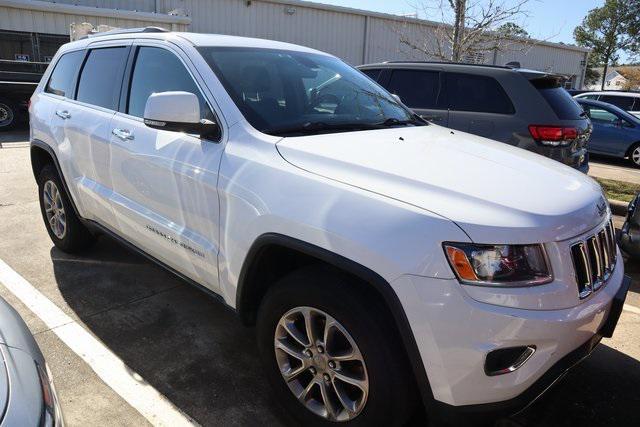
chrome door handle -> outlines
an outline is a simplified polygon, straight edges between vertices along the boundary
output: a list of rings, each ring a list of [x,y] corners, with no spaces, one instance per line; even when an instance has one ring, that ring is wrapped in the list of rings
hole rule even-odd
[[[57,110],[55,113],[56,115],[64,120],[71,118],[71,117],[70,113],[66,110]]]
[[[112,134],[124,141],[131,140],[135,139],[134,138],[134,137],[129,130],[126,129],[116,128],[112,130]]]

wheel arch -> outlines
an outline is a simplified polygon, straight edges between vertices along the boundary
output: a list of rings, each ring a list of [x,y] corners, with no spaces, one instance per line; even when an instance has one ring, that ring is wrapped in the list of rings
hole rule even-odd
[[[82,218],[80,215],[67,184],[55,152],[51,146],[40,140],[32,140],[30,144],[30,155],[32,170],[36,183],[38,180],[40,171],[48,164],[52,164],[55,168],[65,190],[68,195],[73,209],[78,218]]]
[[[631,156],[632,151],[639,146],[640,146],[640,140],[630,144],[625,154],[625,157],[627,157]]]
[[[271,285],[283,274],[305,264],[319,263],[328,265],[354,277],[364,284],[369,284],[370,293],[374,294],[387,311],[393,322],[394,329],[404,348],[404,351],[410,365],[425,407],[431,407],[434,401],[424,365],[408,319],[397,295],[389,283],[374,271],[356,262],[321,247],[284,235],[273,233],[266,233],[256,239],[247,253],[239,277],[237,290],[236,309],[244,325],[254,325],[258,308],[262,299]],[[274,263],[275,258],[285,256],[285,267],[280,263]],[[265,281],[263,275],[267,276]]]

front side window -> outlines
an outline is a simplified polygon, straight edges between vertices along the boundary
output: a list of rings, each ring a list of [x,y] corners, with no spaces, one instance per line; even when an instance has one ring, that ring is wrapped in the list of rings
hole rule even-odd
[[[409,70],[393,70],[387,89],[392,93],[398,95],[403,103],[411,108],[428,109],[435,109],[437,105],[437,100],[440,86],[439,77],[439,72],[435,71]]]
[[[117,109],[123,72],[128,51],[128,47],[111,47],[109,48],[97,48],[90,51],[81,72],[76,99],[79,101],[113,110]]]
[[[252,126],[262,132],[274,135],[291,135],[367,129],[395,126],[425,125],[409,110],[400,104],[387,92],[360,72],[336,58],[326,55],[273,49],[228,47],[200,47],[199,51],[213,70],[239,109]]]
[[[84,51],[75,51],[62,55],[58,61],[45,88],[45,92],[54,94],[70,98],[73,96],[73,83],[78,69],[84,56]]]
[[[454,111],[465,111],[504,114],[514,114],[515,110],[511,101],[501,85],[492,77],[458,73],[446,73],[446,86],[449,108]]]
[[[380,69],[361,69],[360,71],[362,72],[370,78],[376,82],[380,75],[382,70]]]
[[[180,60],[171,52],[165,49],[153,47],[140,47],[137,53],[130,86],[127,109],[127,113],[133,116],[142,118],[147,100],[151,94],[169,91],[183,91],[193,93],[199,98],[202,118],[213,120],[213,115],[190,74]]]

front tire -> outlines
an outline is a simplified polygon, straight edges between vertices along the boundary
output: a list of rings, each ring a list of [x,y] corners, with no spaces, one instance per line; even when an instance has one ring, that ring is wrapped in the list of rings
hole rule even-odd
[[[66,253],[78,253],[93,243],[95,238],[82,224],[76,215],[67,193],[55,168],[52,164],[47,164],[40,172],[38,180],[39,199],[42,216],[48,233],[55,246]]]
[[[258,312],[257,335],[259,350],[270,382],[280,403],[300,424],[316,426],[330,426],[338,424],[348,426],[383,425],[388,426],[403,425],[411,414],[415,392],[401,342],[396,335],[389,319],[376,301],[368,296],[351,277],[331,269],[319,267],[307,267],[289,274],[280,280],[266,293]]]

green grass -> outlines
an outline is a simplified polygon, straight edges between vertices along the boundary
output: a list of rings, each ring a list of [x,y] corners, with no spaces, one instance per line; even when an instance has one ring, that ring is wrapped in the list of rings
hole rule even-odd
[[[637,193],[640,192],[640,185],[631,183],[601,178],[594,178],[602,187],[608,199],[612,199],[626,202],[630,202]]]

